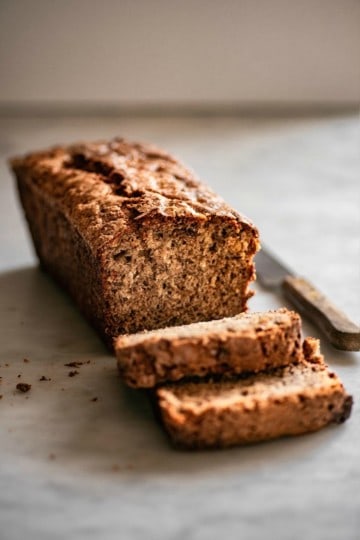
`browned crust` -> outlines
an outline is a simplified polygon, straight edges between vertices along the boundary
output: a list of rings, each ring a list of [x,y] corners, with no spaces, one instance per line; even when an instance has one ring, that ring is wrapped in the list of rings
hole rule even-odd
[[[234,211],[172,156],[152,146],[118,139],[59,147],[13,159],[11,164],[17,178],[20,195],[40,262],[71,294],[79,307],[112,347],[112,338],[121,333],[132,332],[174,324],[179,324],[231,315],[246,309],[246,302],[252,293],[247,289],[254,276],[253,256],[259,247],[258,231],[248,219]],[[235,242],[247,244],[246,253],[239,267],[242,282],[232,296],[238,298],[230,308],[225,302],[222,310],[218,307],[202,312],[201,305],[193,315],[184,308],[172,321],[170,303],[162,318],[160,308],[155,321],[150,314],[144,316],[139,294],[138,304],[131,307],[128,290],[125,295],[127,310],[120,318],[117,314],[118,300],[114,300],[114,270],[111,264],[116,250],[124,244],[131,247],[133,240],[146,246],[148,231],[167,231],[173,227],[178,231],[194,227],[198,232],[205,223],[218,228],[226,224]]]
[[[301,320],[297,313],[284,309],[271,312],[242,314],[236,317],[162,330],[147,332],[133,336],[119,336],[114,343],[120,372],[124,380],[130,387],[149,388],[166,381],[175,381],[185,377],[200,377],[206,375],[223,375],[230,376],[247,372],[255,372],[300,361],[302,357],[301,338]]]
[[[90,246],[73,225],[70,219],[53,204],[40,188],[25,179],[19,179],[18,184],[19,194],[23,205],[36,252],[39,258],[42,268],[51,274],[56,280],[73,298],[81,310],[94,327],[98,329],[106,339],[108,325],[106,309],[103,296],[102,269],[102,258],[94,256]]]
[[[44,196],[57,204],[76,227],[80,233],[94,249],[104,250],[104,245],[113,241],[128,228],[137,230],[137,222],[151,218],[177,218],[186,217],[201,221],[217,216],[241,225],[242,227],[252,231],[255,241],[259,235],[257,230],[249,219],[230,208],[223,200],[171,155],[152,145],[127,141],[122,138],[116,138],[110,141],[103,141],[65,146],[59,146],[43,151],[11,159],[11,165],[17,177],[26,178],[33,184],[39,187]]]
[[[214,448],[253,443],[285,436],[298,435],[319,430],[329,424],[344,422],[350,415],[353,401],[351,396],[347,394],[339,378],[322,362],[309,362],[305,360],[298,364],[275,369],[271,372],[254,375],[246,379],[237,379],[232,382],[206,383],[192,383],[167,385],[157,390],[158,403],[163,423],[174,444],[184,448]],[[283,391],[275,390],[278,385],[285,387]]]

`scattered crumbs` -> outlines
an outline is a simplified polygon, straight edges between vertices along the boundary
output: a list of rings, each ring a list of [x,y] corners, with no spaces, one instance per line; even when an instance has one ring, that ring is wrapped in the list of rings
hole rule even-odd
[[[66,388],[61,388],[61,391],[64,391],[65,389]]]
[[[23,362],[25,363],[29,363],[31,361],[27,358],[23,358]]]
[[[0,395],[0,401],[3,397],[3,395]]]
[[[9,367],[9,364],[7,363],[5,363],[5,367]]]
[[[91,362],[89,359],[86,363],[86,364],[90,364]]]
[[[50,461],[51,460],[55,460],[56,459],[56,455],[54,453],[50,453],[48,457]]]
[[[43,376],[40,377],[39,381],[51,381],[51,378],[49,378],[43,375]]]
[[[69,377],[73,377],[79,374],[80,373],[76,370],[72,370],[74,371],[70,371],[68,374]]]
[[[89,401],[93,402],[97,402],[98,401],[98,397],[94,397]]]
[[[84,364],[82,363],[84,362],[78,361],[75,361],[71,362],[64,364],[64,366],[69,367],[75,367],[73,368],[79,367]]]
[[[23,383],[17,383],[16,388],[17,390],[24,393],[28,392],[31,388],[31,384],[21,382]]]
[[[18,373],[17,378],[21,378],[21,374],[19,374]]]

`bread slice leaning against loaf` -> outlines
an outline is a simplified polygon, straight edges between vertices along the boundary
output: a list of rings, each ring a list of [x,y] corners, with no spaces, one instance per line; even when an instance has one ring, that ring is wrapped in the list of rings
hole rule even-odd
[[[149,388],[163,382],[175,381],[187,377],[201,377],[211,375],[231,375],[258,371],[299,361],[302,357],[301,338],[301,320],[298,313],[284,309],[262,313],[247,313],[228,318],[168,328],[118,337],[115,341],[115,348],[119,369],[123,379],[130,386],[140,388]]]
[[[56,147],[12,159],[11,165],[16,177],[19,193],[36,251],[42,266],[71,294],[78,306],[112,347],[114,337],[120,334],[220,318],[234,315],[245,310],[250,293],[249,286],[255,275],[253,258],[259,247],[258,231],[252,223],[229,206],[173,156],[153,146],[116,138],[111,140]]]
[[[201,448],[224,447],[262,441],[283,436],[298,435],[319,430],[328,424],[344,422],[350,414],[352,405],[352,397],[347,394],[339,378],[329,370],[319,352],[317,341],[309,338],[304,341],[304,360],[296,364],[286,366],[242,378],[225,381],[192,382],[168,384],[157,389],[156,394],[163,424],[175,445],[186,448]]]

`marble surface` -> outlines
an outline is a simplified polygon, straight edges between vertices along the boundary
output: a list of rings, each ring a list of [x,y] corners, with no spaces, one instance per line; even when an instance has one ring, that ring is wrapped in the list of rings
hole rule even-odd
[[[6,163],[7,156],[55,143],[120,134],[156,142],[177,153],[235,207],[252,217],[260,229],[263,240],[300,273],[306,275],[357,321],[360,317],[359,242],[360,220],[360,189],[359,118],[350,116],[336,118],[280,119],[158,118],[84,118],[0,119],[1,176],[0,181],[0,316],[1,328],[0,377],[0,540],[33,539],[185,539],[194,540],[226,538],[263,539],[358,539],[360,527],[360,409],[360,358],[358,353],[341,353],[322,342],[327,361],[341,376],[356,400],[351,419],[346,424],[306,436],[222,451],[189,453],[174,451],[153,416],[145,395],[125,388],[118,379],[114,360],[65,295],[37,267]],[[284,304],[283,299],[258,287],[251,304],[252,309],[268,309]],[[14,389],[19,380],[33,385],[28,394],[19,394]],[[74,361],[83,362],[74,378],[68,375],[73,368],[63,365]],[[318,336],[316,330],[305,322],[304,333]],[[52,380],[39,382],[42,375]]]

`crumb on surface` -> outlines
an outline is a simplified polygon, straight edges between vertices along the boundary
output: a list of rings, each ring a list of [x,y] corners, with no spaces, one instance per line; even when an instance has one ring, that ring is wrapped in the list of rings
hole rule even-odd
[[[25,357],[24,359],[23,357],[23,361],[24,363],[28,363],[31,361],[29,359]]]
[[[73,377],[79,374],[80,373],[76,370],[72,370],[74,371],[70,371],[68,374],[69,377]]]
[[[17,378],[21,378],[21,374],[19,374],[18,373]]]
[[[73,368],[79,367],[84,364],[84,362],[78,361],[74,361],[64,364],[65,367],[75,367]]]
[[[45,377],[47,376],[42,375],[39,380],[40,381],[51,381],[51,378]]]
[[[112,466],[112,470],[115,472],[120,470],[120,469],[119,465],[115,464],[113,465]]]
[[[0,395],[0,399],[4,398],[3,397],[3,395]]]
[[[16,389],[21,392],[24,393],[28,392],[31,388],[31,384],[21,382],[16,385]]]
[[[96,402],[98,401],[98,397],[94,397],[89,401]]]
[[[50,453],[48,457],[49,457],[50,460],[54,460],[56,459],[56,455],[54,453]]]

